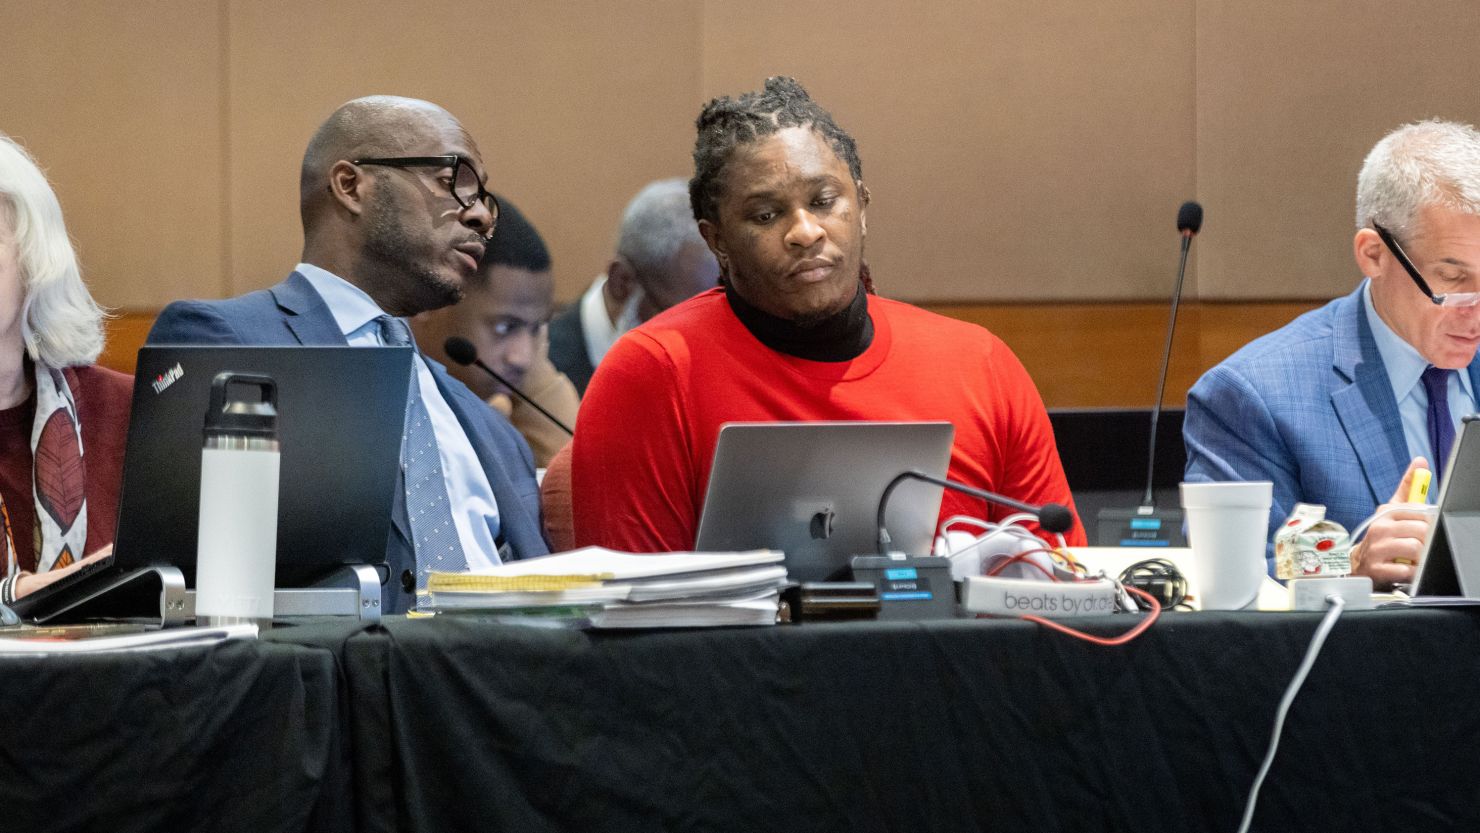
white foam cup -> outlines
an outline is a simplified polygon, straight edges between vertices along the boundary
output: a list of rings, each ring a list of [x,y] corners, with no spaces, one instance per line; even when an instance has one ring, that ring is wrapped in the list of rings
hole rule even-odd
[[[1255,605],[1266,570],[1266,548],[1269,513],[1272,500],[1272,483],[1268,481],[1244,482],[1180,483],[1180,494],[1187,521],[1189,542],[1192,551],[1198,599],[1202,609],[1241,609]]]

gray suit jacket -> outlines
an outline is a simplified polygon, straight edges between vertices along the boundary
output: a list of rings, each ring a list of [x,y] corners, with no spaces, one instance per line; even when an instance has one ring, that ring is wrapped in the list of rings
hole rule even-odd
[[[156,321],[146,341],[156,344],[321,345],[342,345],[346,342],[329,309],[307,279],[295,272],[279,285],[222,301],[177,301],[166,307]],[[438,388],[465,431],[494,492],[500,516],[501,534],[516,559],[548,554],[542,530],[539,497],[531,452],[523,439],[511,425],[435,361],[427,359]],[[404,501],[404,489],[397,488],[387,545],[382,590],[384,612],[402,612],[414,605],[415,558]]]

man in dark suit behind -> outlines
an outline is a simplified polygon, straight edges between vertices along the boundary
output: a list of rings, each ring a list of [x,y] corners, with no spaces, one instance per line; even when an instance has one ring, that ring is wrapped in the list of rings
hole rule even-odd
[[[477,145],[450,113],[425,101],[376,95],[348,102],[333,113],[310,140],[301,169],[300,208],[306,240],[301,262],[289,277],[274,287],[223,301],[175,301],[161,313],[148,338],[149,343],[375,346],[412,343],[403,318],[457,302],[473,273],[497,219],[497,202],[484,186],[485,173]],[[400,477],[383,571],[383,610],[396,613],[411,608],[430,571],[490,567],[504,560],[545,554],[548,550],[540,529],[538,489],[529,448],[514,429],[439,365],[418,353],[414,367]]]

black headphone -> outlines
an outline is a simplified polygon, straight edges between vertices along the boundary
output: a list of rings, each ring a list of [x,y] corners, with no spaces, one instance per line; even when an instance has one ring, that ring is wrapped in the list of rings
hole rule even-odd
[[[1188,589],[1186,578],[1172,562],[1163,558],[1153,558],[1130,565],[1119,576],[1120,583],[1141,590],[1156,598],[1164,610],[1173,608],[1185,601]],[[1150,608],[1150,603],[1138,596],[1133,596],[1139,608],[1145,610]]]

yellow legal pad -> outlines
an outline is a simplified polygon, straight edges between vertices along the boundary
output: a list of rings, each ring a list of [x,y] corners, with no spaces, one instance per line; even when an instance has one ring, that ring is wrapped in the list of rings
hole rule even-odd
[[[611,580],[616,577],[611,573],[574,574],[562,575],[529,575],[499,576],[434,571],[429,574],[427,588],[428,592],[554,592],[566,590],[601,586],[602,582]]]

